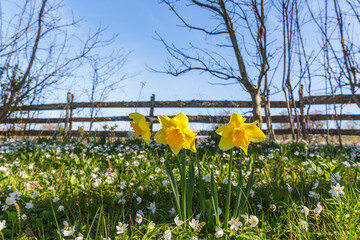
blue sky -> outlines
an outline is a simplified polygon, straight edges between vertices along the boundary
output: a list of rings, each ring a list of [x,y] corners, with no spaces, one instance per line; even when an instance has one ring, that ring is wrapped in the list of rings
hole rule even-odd
[[[204,36],[190,32],[186,29],[177,27],[180,22],[168,9],[165,5],[159,3],[155,0],[108,1],[82,0],[65,0],[65,7],[68,13],[73,12],[74,16],[78,18],[83,18],[82,26],[86,29],[90,28],[95,29],[100,23],[103,27],[107,27],[106,33],[110,36],[113,34],[119,34],[113,48],[124,48],[125,50],[132,51],[128,61],[123,70],[131,74],[135,73],[135,76],[121,82],[122,89],[121,93],[115,92],[107,99],[111,101],[134,100],[149,100],[152,93],[156,95],[156,100],[187,100],[196,99],[243,100],[250,99],[247,95],[243,94],[239,85],[222,86],[209,84],[210,79],[209,75],[196,73],[189,73],[179,77],[174,77],[166,74],[154,73],[146,69],[146,64],[157,69],[162,69],[168,56],[165,47],[158,41],[154,39],[156,32],[171,43],[173,41],[187,44],[190,41],[202,41]],[[198,12],[192,15],[192,19],[196,19],[201,17]],[[142,89],[142,83],[146,83]]]

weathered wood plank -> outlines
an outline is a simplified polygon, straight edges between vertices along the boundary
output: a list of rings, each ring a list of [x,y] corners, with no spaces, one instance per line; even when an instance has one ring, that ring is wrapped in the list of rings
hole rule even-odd
[[[252,108],[252,103],[249,101],[205,101],[193,100],[191,101],[154,101],[155,108]],[[75,102],[71,104],[71,109],[82,108],[150,108],[153,104],[149,101],[139,101],[137,102],[96,102],[92,103],[86,102]],[[16,108],[16,111],[27,111],[32,110],[36,111],[51,110],[65,110],[67,105],[68,104],[42,104],[40,105],[24,106]],[[273,101],[270,105],[274,108],[282,108],[286,107],[286,102],[282,101]],[[0,107],[1,112],[2,107]]]
[[[353,136],[360,136],[360,129],[342,129],[340,130],[342,135]],[[309,129],[307,130],[308,134],[319,135],[326,135],[327,133],[327,129]],[[291,134],[291,129],[274,129],[276,135],[287,135]],[[329,134],[334,136],[338,135],[338,130],[336,129],[329,129]],[[200,131],[199,135],[208,135],[212,132],[210,131]],[[263,130],[265,134],[267,134],[267,130]],[[295,132],[297,132],[297,129],[295,129]]]
[[[63,135],[63,132],[48,130],[38,130],[16,131],[6,131],[0,130],[0,136],[44,136]],[[342,135],[356,136],[360,136],[360,129],[343,129],[340,130]],[[307,130],[309,134],[316,134],[327,135],[327,129],[313,129]],[[127,137],[129,132],[124,131],[113,131],[111,134],[116,137]],[[291,134],[291,129],[275,129],[275,134],[280,135]],[[102,136],[107,136],[111,132],[107,131],[97,131],[95,135],[99,137]],[[338,135],[338,130],[336,129],[329,129],[329,135]],[[199,136],[204,136],[209,135],[213,131],[200,131]],[[89,136],[94,136],[96,131],[90,131],[86,133]],[[79,132],[73,132],[71,136],[79,136]],[[264,132],[266,133],[266,129]]]
[[[208,101],[192,100],[190,101],[154,101],[155,108],[252,108],[252,104],[251,101],[214,101],[210,100]],[[76,102],[71,105],[72,109],[81,108],[150,108],[153,104],[149,101],[121,101],[119,102]],[[332,104],[335,100],[335,103],[340,104],[351,103],[355,103],[353,95],[336,95],[334,96],[312,96],[304,97],[304,104],[308,105],[311,104]],[[19,107],[15,110],[19,111],[23,111],[34,110],[38,111],[43,110],[65,110],[67,105],[66,103],[62,103],[58,104],[45,104]],[[286,108],[287,106],[285,101],[271,101],[271,108]],[[360,100],[360,95],[356,95],[356,98]],[[299,106],[299,102],[297,100],[295,105]],[[3,109],[0,107],[0,111]]]
[[[66,119],[62,118],[26,118],[22,119],[20,118],[18,119],[8,119],[4,121],[0,122],[1,123],[40,123],[44,124],[57,123],[64,123]],[[202,115],[198,116],[188,116],[190,122],[203,123],[227,123],[231,117],[227,116],[213,116]],[[85,117],[78,117],[72,118],[72,122],[93,122],[128,121],[132,120],[127,116],[113,116],[111,117],[97,117],[93,118]],[[313,115],[304,116],[305,120],[317,121],[328,120],[334,120],[336,116],[332,115],[325,115],[315,114]],[[281,115],[279,116],[272,116],[271,118],[273,123],[286,123],[290,122],[289,120],[289,116],[285,115]],[[340,120],[360,120],[360,114],[354,115],[349,114],[347,115],[339,115],[338,118]],[[246,117],[250,123],[251,121],[251,117]],[[263,116],[263,122],[266,123],[266,118]],[[168,117],[173,117],[172,115]],[[157,116],[154,117],[157,118]]]
[[[56,135],[60,136],[64,136],[65,132],[61,132],[54,130],[36,130],[16,131],[6,131],[0,130],[0,136],[9,136],[7,137],[14,136],[52,136]],[[89,131],[85,133],[88,135],[86,136],[95,136],[95,132],[97,137],[106,136],[110,134],[111,134],[116,137],[126,137],[128,136],[128,132],[124,131],[116,131],[112,132],[106,131]],[[72,136],[76,137],[80,136],[80,133],[76,131],[72,131]]]
[[[348,95],[336,95],[332,96],[312,96],[304,97],[304,104],[308,104],[306,105],[313,104],[333,104],[334,102],[337,104],[345,104],[356,103],[354,100],[354,98],[358,99],[360,102],[360,95],[354,95],[356,96]]]

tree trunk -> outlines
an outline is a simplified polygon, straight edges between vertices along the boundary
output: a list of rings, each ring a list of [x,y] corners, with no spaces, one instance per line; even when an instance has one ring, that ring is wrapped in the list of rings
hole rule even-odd
[[[258,121],[258,126],[261,130],[262,126],[262,122],[261,107],[261,99],[259,90],[254,90],[256,91],[251,91],[250,93],[252,101],[252,107],[253,119],[254,121]]]

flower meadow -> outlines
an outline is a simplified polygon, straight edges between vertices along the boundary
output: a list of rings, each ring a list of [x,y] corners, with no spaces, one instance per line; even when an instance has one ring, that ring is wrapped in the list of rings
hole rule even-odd
[[[139,114],[132,114],[134,138],[123,140],[111,140],[107,138],[57,139],[13,139],[0,141],[0,239],[189,239],[360,239],[360,149],[358,145],[340,146],[289,142],[268,141],[254,123],[246,124],[240,114],[232,116],[229,123],[219,128],[207,138],[196,137],[197,131],[190,130],[186,116],[180,114],[172,119],[164,116],[158,118],[162,128],[153,138],[148,130],[150,124]]]

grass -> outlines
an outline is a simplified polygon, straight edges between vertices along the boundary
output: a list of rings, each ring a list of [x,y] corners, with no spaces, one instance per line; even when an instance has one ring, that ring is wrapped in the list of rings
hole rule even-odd
[[[6,219],[6,228],[1,230],[0,239],[52,239],[94,239],[164,239],[165,230],[171,230],[172,239],[215,239],[216,228],[221,227],[224,233],[221,239],[358,239],[360,235],[360,195],[359,190],[360,148],[355,145],[349,145],[342,148],[332,145],[266,142],[259,144],[251,144],[247,158],[240,150],[234,150],[232,171],[231,214],[236,197],[236,187],[240,165],[245,178],[243,184],[248,181],[253,159],[255,165],[254,184],[242,214],[257,216],[259,222],[253,228],[240,217],[242,225],[236,230],[224,227],[223,223],[227,190],[226,178],[228,173],[229,152],[224,152],[218,149],[218,136],[213,136],[197,144],[197,155],[200,161],[198,169],[196,154],[185,151],[186,165],[195,167],[195,185],[191,211],[193,215],[187,217],[187,221],[178,227],[173,220],[177,214],[173,212],[176,208],[165,166],[165,158],[169,161],[180,189],[180,170],[176,168],[177,160],[167,146],[162,146],[152,142],[149,147],[137,140],[128,140],[124,142],[108,142],[104,139],[94,142],[87,142],[84,146],[75,140],[63,141],[54,139],[12,140],[0,142],[0,222]],[[205,213],[200,210],[199,175],[206,180],[213,169],[221,214],[217,223],[211,199],[211,181],[204,180]],[[335,198],[329,192],[337,182],[343,188],[344,193]],[[202,228],[193,229],[188,222],[200,214],[200,222],[204,222]],[[128,224],[126,232],[117,234],[119,222]],[[141,225],[136,222],[136,214],[141,210],[143,214]],[[6,199],[11,196],[16,200],[16,204],[6,204]],[[319,214],[315,214],[314,210],[319,202],[323,208]],[[310,209],[309,214],[305,216],[303,205]],[[152,213],[150,203],[155,203],[156,210]],[[153,229],[147,228],[150,222],[156,223]]]

